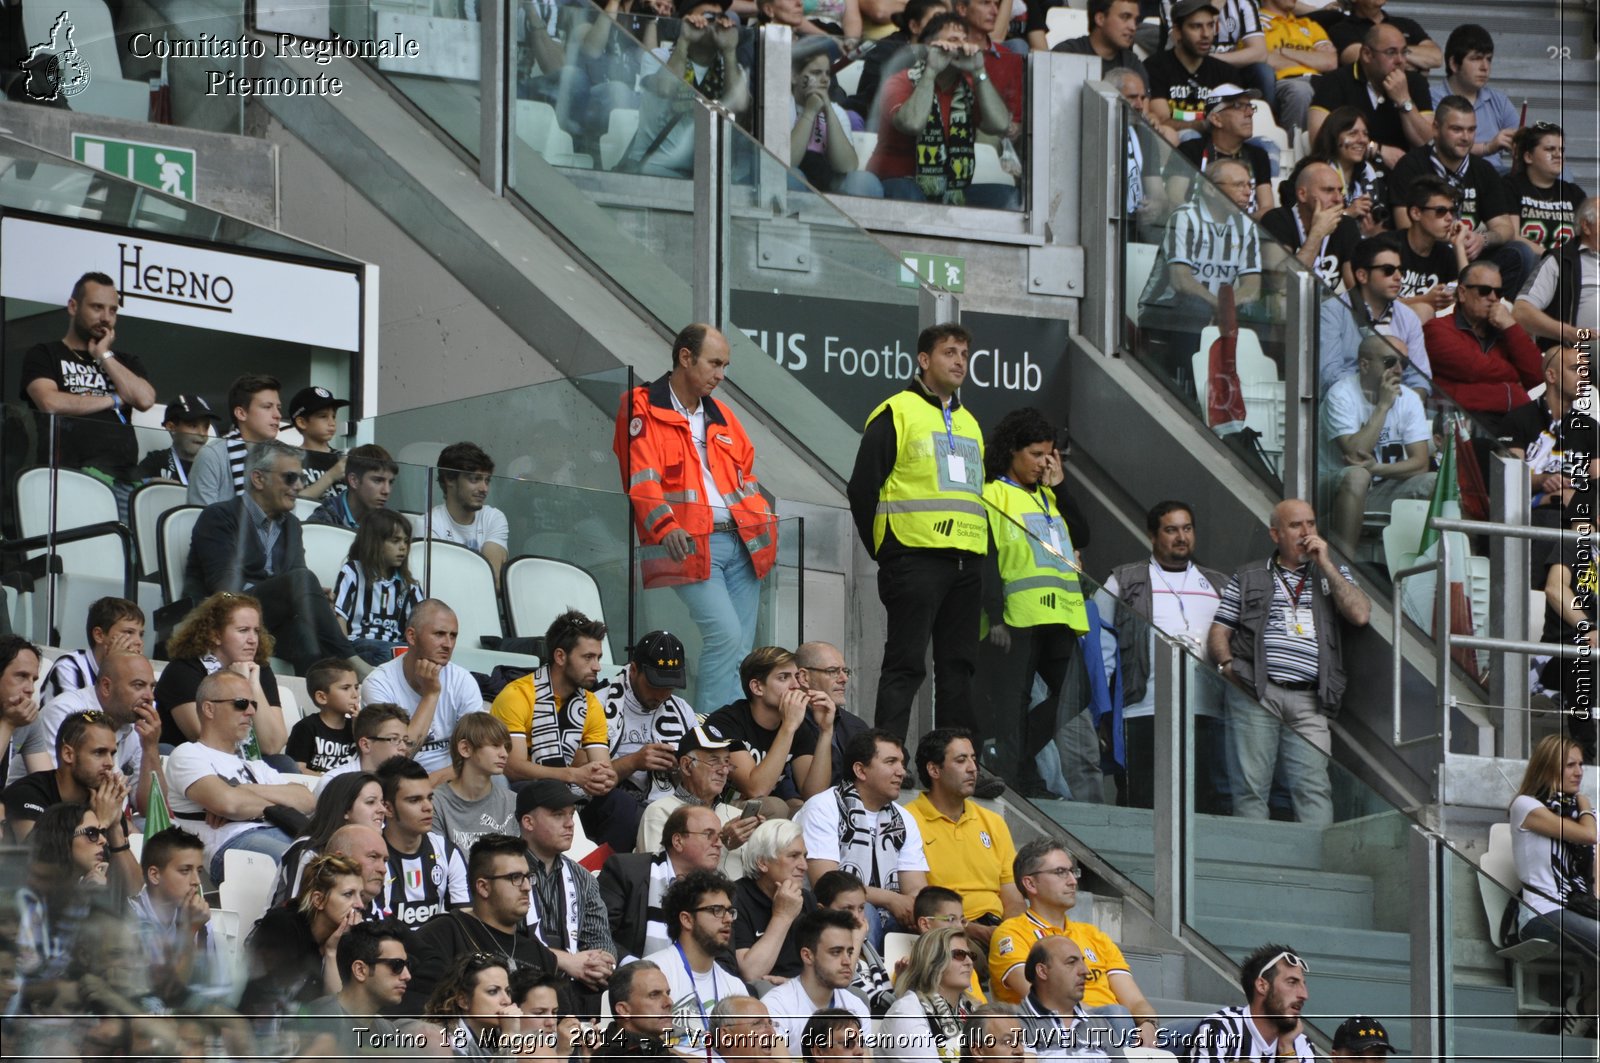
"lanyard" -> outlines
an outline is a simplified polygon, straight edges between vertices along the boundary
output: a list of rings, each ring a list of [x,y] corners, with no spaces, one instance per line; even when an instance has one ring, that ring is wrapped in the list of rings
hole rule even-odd
[[[950,406],[949,404],[941,404],[941,409],[946,429],[947,440],[950,452],[953,456],[956,452],[953,435],[953,419]]]
[[[170,450],[172,457],[172,466],[180,483],[188,485],[188,476],[183,466],[183,463],[174,445]]]
[[[1048,505],[1044,499],[1042,489],[1037,488],[1033,489],[1026,488],[1008,476],[1002,476],[998,478],[1003,482],[1027,494],[1039,507],[1047,522],[1047,526],[1053,527],[1054,517]]]
[[[1287,570],[1275,563],[1274,571],[1277,578],[1282,585],[1285,592],[1291,599],[1291,605],[1297,612],[1299,598],[1304,589],[1307,580],[1309,576],[1309,568],[1300,575],[1299,581],[1293,592],[1290,592],[1288,580],[1286,574]]]
[[[1192,566],[1186,566],[1183,573],[1183,580],[1179,587],[1174,589],[1166,577],[1162,566],[1158,563],[1152,562],[1152,569],[1168,592],[1175,598],[1186,632],[1189,626],[1184,601],[1184,595]]]
[[[690,989],[693,994],[702,1022],[702,1030],[709,1032],[709,1023],[702,999],[701,999],[695,973],[687,960],[683,945],[679,942],[674,944],[689,980]],[[713,958],[710,972],[712,983],[712,991],[714,996],[718,993],[716,975],[717,965]]]

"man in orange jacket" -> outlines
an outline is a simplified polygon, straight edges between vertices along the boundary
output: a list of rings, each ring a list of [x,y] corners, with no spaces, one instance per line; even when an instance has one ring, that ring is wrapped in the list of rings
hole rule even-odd
[[[772,569],[777,553],[777,520],[753,473],[754,449],[735,415],[710,397],[724,378],[731,358],[726,336],[707,324],[690,324],[672,340],[672,372],[650,384],[632,389],[619,410],[613,445],[633,508],[640,545],[638,557],[645,588],[674,586],[699,629],[702,641],[694,703],[707,713],[739,699],[738,667],[753,645],[762,578]]]

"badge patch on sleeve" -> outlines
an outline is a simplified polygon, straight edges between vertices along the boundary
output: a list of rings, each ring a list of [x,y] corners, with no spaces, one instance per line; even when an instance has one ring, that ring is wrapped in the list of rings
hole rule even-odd
[[[641,434],[643,426],[642,418],[637,416],[632,418],[629,424],[629,431],[630,437],[637,437]]]

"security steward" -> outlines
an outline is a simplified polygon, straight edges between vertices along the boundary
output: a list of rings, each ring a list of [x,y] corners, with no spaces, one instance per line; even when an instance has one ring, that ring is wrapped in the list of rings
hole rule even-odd
[[[987,630],[979,647],[979,675],[990,709],[980,724],[980,749],[992,737],[995,751],[989,770],[1010,775],[1021,792],[1042,792],[1043,785],[1034,766],[1035,756],[1055,734],[1057,708],[1071,658],[1089,627],[1070,533],[1055,493],[1064,476],[1056,449],[1056,431],[1037,409],[1025,408],[1010,412],[995,426],[985,458],[988,479],[982,495],[988,510],[991,555],[985,569],[982,624]],[[1045,679],[1047,697],[1030,713],[1034,674]]]
[[[777,525],[772,506],[753,474],[754,448],[735,415],[710,397],[724,378],[731,359],[727,337],[708,324],[690,324],[672,340],[672,371],[649,385],[632,388],[619,409],[613,447],[634,512],[642,577],[645,588],[674,587],[700,631],[701,647],[694,703],[707,712],[739,699],[738,665],[752,648],[760,596],[760,581],[773,567],[777,554]]]
[[[907,388],[880,404],[869,416],[847,490],[857,534],[879,565],[877,588],[887,613],[887,636],[876,702],[875,725],[904,738],[908,732],[912,703],[926,675],[924,658],[932,638],[936,726],[973,727],[972,682],[976,661],[982,562],[988,547],[987,521],[982,500],[983,443],[980,426],[956,395],[967,373],[971,334],[959,324],[945,323],[923,329],[917,343],[918,374]]]

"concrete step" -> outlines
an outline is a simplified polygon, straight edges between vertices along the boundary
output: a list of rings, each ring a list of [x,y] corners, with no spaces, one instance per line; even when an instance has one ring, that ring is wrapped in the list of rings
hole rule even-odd
[[[1410,958],[1409,937],[1402,933],[1353,928],[1330,923],[1309,924],[1278,919],[1220,917],[1200,914],[1192,918],[1193,926],[1237,961],[1267,942],[1280,942],[1301,954],[1318,970],[1318,960],[1345,961],[1375,965],[1396,965],[1409,970]]]
[[[1458,1020],[1452,1059],[1458,1063],[1504,1063],[1509,1060],[1518,1063],[1576,1063],[1580,1061],[1594,1061],[1597,1057],[1597,1042],[1593,1039],[1580,1039],[1479,1027]]]
[[[1203,915],[1250,920],[1263,911],[1315,913],[1320,924],[1357,928],[1372,927],[1374,886],[1367,876],[1246,863],[1201,861],[1195,869],[1196,907]],[[1118,855],[1117,867],[1149,892],[1154,890],[1153,858],[1136,854]]]
[[[1196,844],[1221,853],[1237,854],[1242,860],[1255,853],[1270,853],[1279,867],[1319,870],[1322,859],[1322,834],[1319,829],[1292,823],[1242,820],[1230,817],[1197,816],[1195,830]],[[1035,800],[1034,805],[1115,865],[1112,854],[1149,856],[1154,845],[1151,810],[1056,800]]]

